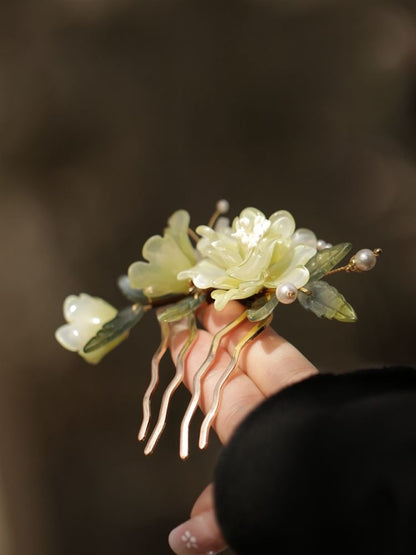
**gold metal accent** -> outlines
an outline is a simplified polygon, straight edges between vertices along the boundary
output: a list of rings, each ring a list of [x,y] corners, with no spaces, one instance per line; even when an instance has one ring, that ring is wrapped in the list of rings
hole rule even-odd
[[[350,263],[341,267],[337,268],[334,269],[326,273],[325,276],[327,276],[342,272],[349,272],[354,271],[353,269],[352,258],[350,262]]]
[[[216,209],[212,216],[211,217],[208,223],[208,227],[214,228],[213,227],[215,223],[218,218],[222,213],[220,210]]]
[[[377,248],[373,250],[373,253],[377,256],[378,256],[383,253],[383,250],[381,248]]]
[[[217,382],[214,391],[213,399],[210,408],[205,417],[201,426],[199,441],[199,445],[200,449],[204,449],[207,446],[210,427],[217,414],[219,406],[224,385],[237,365],[242,349],[262,331],[269,325],[272,320],[272,315],[266,319],[259,322],[249,331],[235,347],[231,361]]]
[[[159,382],[159,364],[168,347],[170,327],[167,322],[160,323],[161,333],[161,341],[159,346],[152,358],[151,367],[151,380],[143,398],[143,420],[138,435],[138,440],[141,441],[146,437],[151,415],[151,411],[150,406],[151,398]]]
[[[246,319],[247,311],[244,311],[240,316],[217,332],[212,340],[208,354],[206,358],[195,374],[193,380],[193,392],[191,400],[187,408],[181,424],[180,435],[180,457],[185,460],[189,454],[189,426],[198,404],[200,400],[201,392],[201,383],[202,379],[214,361],[218,348],[223,337]]]
[[[193,229],[189,228],[188,228],[187,232],[190,237],[191,237],[197,244],[200,239],[200,238]]]
[[[152,433],[145,447],[144,452],[147,455],[152,453],[163,431],[166,424],[166,417],[172,395],[183,381],[184,369],[184,365],[187,355],[189,354],[190,348],[197,335],[197,329],[195,316],[193,313],[188,317],[189,327],[189,335],[179,354],[176,365],[176,373],[163,394],[158,420]]]
[[[308,289],[304,287],[300,287],[299,290],[300,291],[309,296],[313,295],[312,294],[312,292]]]

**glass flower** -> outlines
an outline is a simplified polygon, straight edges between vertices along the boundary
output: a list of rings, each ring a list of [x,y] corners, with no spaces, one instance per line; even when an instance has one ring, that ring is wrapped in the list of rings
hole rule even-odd
[[[63,305],[63,312],[67,323],[56,330],[55,335],[58,342],[65,348],[71,351],[77,352],[88,362],[92,364],[96,364],[109,352],[128,336],[128,331],[118,337],[104,346],[91,352],[87,353],[83,352],[84,347],[97,333],[106,323],[114,319],[118,313],[117,309],[102,299],[97,297],[93,297],[82,292],[79,296],[71,295],[66,298]]]
[[[211,293],[217,310],[222,310],[229,300],[249,298],[265,288],[276,289],[281,283],[291,283],[297,288],[304,286],[309,278],[309,273],[305,265],[315,254],[317,250],[313,246],[292,241],[295,230],[295,221],[291,214],[284,210],[273,213],[268,220],[260,210],[251,207],[243,210],[234,220],[231,228],[223,228],[216,230],[204,225],[198,227],[196,231],[201,237],[196,247],[201,255],[201,259],[194,267],[179,272],[178,279],[191,279],[196,287],[203,289],[214,289]]]
[[[196,263],[196,256],[188,235],[190,216],[185,210],[178,210],[168,219],[168,226],[164,232],[164,236],[156,235],[149,238],[143,246],[142,255],[149,262],[137,261],[130,265],[128,272],[131,286],[136,289],[141,289],[148,298],[159,297],[170,294],[180,294],[189,292],[189,282],[182,281],[177,278],[178,273],[191,267]]]

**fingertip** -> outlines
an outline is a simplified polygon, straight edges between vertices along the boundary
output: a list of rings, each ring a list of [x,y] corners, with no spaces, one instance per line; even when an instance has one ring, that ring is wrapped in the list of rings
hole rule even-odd
[[[206,329],[220,329],[225,325],[226,325],[236,318],[246,309],[242,304],[236,301],[229,301],[223,310],[219,311],[216,309],[213,303],[205,305],[199,309],[197,315],[199,320]]]
[[[192,518],[180,525],[170,532],[168,540],[170,547],[176,555],[186,555],[192,553],[201,555],[216,554],[227,548],[226,544],[219,527],[213,510],[209,510]]]

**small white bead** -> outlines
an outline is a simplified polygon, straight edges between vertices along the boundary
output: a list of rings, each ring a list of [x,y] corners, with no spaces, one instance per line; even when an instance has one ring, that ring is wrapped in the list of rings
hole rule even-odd
[[[324,250],[322,249],[327,248],[326,246],[327,244],[325,240],[321,239],[320,238],[317,242],[316,246],[317,250]]]
[[[279,302],[286,304],[291,304],[296,300],[298,293],[296,286],[291,283],[283,283],[278,286],[276,290],[276,296]]]
[[[216,209],[222,214],[223,214],[227,213],[230,207],[228,200],[222,199],[218,201],[216,205]]]
[[[325,249],[332,248],[333,246],[333,244],[331,243],[326,243],[325,247],[324,247]]]
[[[317,244],[317,239],[315,234],[312,230],[305,228],[298,228],[294,233],[292,237],[292,246],[295,246],[299,244],[304,244],[316,248]]]
[[[368,249],[362,249],[358,251],[354,257],[355,263],[356,268],[361,271],[367,271],[371,270],[375,266],[377,259],[376,255],[374,254],[372,250]]]

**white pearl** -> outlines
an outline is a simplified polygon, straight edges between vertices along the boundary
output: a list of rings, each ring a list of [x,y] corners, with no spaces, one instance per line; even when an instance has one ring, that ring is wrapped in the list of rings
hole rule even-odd
[[[331,243],[326,243],[325,247],[324,247],[325,249],[332,248],[333,246],[333,244]]]
[[[286,304],[291,304],[296,300],[298,293],[296,286],[291,283],[282,283],[277,287],[276,292],[276,296],[279,302]]]
[[[362,249],[357,252],[354,258],[356,268],[361,271],[367,271],[371,270],[375,266],[377,259],[376,255],[374,254],[372,250],[368,249]]]
[[[228,211],[230,207],[229,203],[226,199],[222,199],[217,202],[216,207],[217,211],[223,214],[228,212]]]
[[[316,246],[317,250],[322,250],[327,247],[326,246],[327,244],[325,240],[321,239],[320,238],[317,242]]]
[[[310,246],[316,248],[317,244],[317,239],[315,234],[312,230],[305,228],[298,228],[294,233],[292,237],[292,246],[299,245],[297,244],[302,244]]]

